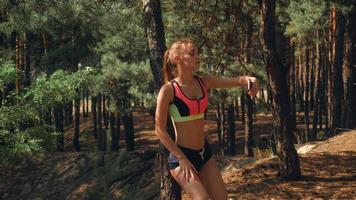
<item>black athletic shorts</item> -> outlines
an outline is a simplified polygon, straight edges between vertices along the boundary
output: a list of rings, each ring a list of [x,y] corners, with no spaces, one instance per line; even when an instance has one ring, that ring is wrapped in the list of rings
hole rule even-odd
[[[178,146],[185,155],[187,158],[194,166],[198,172],[202,169],[203,165],[212,157],[212,153],[209,145],[207,141],[208,140],[205,140],[205,144],[203,148],[200,150],[194,150],[189,148]],[[168,158],[169,169],[171,170],[174,169],[179,166],[179,162],[177,157],[171,153],[170,154]]]

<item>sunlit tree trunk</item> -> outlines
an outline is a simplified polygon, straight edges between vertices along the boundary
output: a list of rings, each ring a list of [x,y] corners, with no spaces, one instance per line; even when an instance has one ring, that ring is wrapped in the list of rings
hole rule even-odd
[[[320,46],[319,42],[320,34],[317,30],[316,33],[316,43],[315,50],[313,54],[313,60],[315,60],[316,61],[315,66],[315,81],[314,85],[315,87],[313,92],[314,106],[313,125],[313,129],[311,134],[310,135],[310,140],[313,141],[317,139],[317,135],[318,127],[317,129],[318,122],[319,112],[321,104],[320,101],[321,89],[320,85],[321,74],[321,70],[322,66],[321,65]]]

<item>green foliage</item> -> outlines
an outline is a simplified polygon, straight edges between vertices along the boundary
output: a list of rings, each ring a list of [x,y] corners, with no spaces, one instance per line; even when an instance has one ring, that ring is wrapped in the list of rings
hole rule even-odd
[[[305,39],[311,35],[314,31],[322,28],[326,26],[327,19],[325,15],[327,9],[327,5],[325,1],[321,0],[316,0],[310,1],[303,0],[299,1],[291,1],[287,9],[287,13],[289,14],[289,22],[286,29],[286,35],[294,37],[296,41],[301,41]]]
[[[55,71],[50,77],[44,74],[39,75],[35,82],[31,85],[30,89],[25,96],[27,100],[32,100],[36,105],[40,105],[41,108],[49,108],[55,105],[67,103],[71,101],[79,95],[80,95],[79,91],[88,84],[89,78],[94,72],[93,68],[88,67],[84,69],[76,71],[75,73],[69,73],[62,70]]]
[[[6,60],[0,59],[0,91],[3,91],[4,87],[6,84],[15,82],[17,73],[17,71],[15,67],[14,63],[8,60]]]
[[[131,63],[123,62],[111,53],[109,53],[102,56],[101,64],[103,67],[101,70],[101,83],[99,84],[102,90],[103,94],[104,94],[110,97],[110,109],[113,111],[126,111],[127,105],[134,98],[138,99],[146,108],[152,107],[155,102],[155,96],[151,93],[153,93],[153,77],[151,72],[149,66],[148,62],[135,63]]]

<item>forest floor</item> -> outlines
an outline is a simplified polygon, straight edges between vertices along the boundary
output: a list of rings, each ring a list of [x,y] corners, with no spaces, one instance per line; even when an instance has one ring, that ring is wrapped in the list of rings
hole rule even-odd
[[[80,138],[82,152],[75,152],[72,143],[72,129],[68,128],[65,135],[66,147],[66,152],[54,152],[23,156],[10,163],[0,165],[0,199],[36,199],[127,199],[131,200],[150,199],[159,199],[159,184],[155,162],[155,157],[158,145],[158,141],[153,131],[154,126],[152,118],[146,112],[138,111],[134,113],[136,151],[127,154],[122,134],[120,144],[120,152],[103,154],[96,151],[96,141],[91,135],[83,134]],[[227,187],[230,199],[356,199],[356,131],[343,132],[327,140],[296,145],[300,159],[302,177],[300,181],[283,181],[278,178],[278,159],[272,156],[268,146],[269,136],[273,129],[273,118],[269,115],[256,115],[254,125],[255,157],[247,158],[243,156],[244,144],[244,132],[240,121],[236,123],[237,156],[222,156],[218,150],[216,128],[213,113],[209,113],[205,128],[217,162]],[[90,132],[92,120],[88,118],[81,122],[81,132]],[[298,128],[303,130],[303,124],[299,124]],[[189,199],[185,194],[182,199]]]

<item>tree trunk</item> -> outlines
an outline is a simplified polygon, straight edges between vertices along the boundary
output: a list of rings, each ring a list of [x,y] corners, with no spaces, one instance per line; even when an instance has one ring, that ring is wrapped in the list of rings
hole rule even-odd
[[[97,98],[96,96],[92,96],[91,101],[92,105],[91,106],[93,118],[93,134],[95,138],[96,139],[97,139],[98,133],[97,122],[98,124],[97,115]]]
[[[236,120],[239,120],[240,116],[239,115],[239,105],[238,101],[239,103],[238,98],[235,98],[234,103],[236,115],[234,116],[236,116]]]
[[[109,121],[107,113],[107,100],[104,94],[103,96],[102,104],[103,108],[103,118],[105,129],[108,129],[109,123]]]
[[[313,93],[314,108],[313,123],[313,129],[309,139],[312,141],[316,140],[317,139],[317,135],[318,127],[317,129],[319,113],[320,105],[320,99],[321,91],[322,91],[320,87],[321,71],[322,65],[320,53],[320,49],[319,40],[320,36],[318,31],[316,31],[316,45],[315,50],[313,54],[313,60],[315,60],[316,61],[315,66],[315,81],[314,85],[315,87]]]
[[[294,49],[296,48],[292,45],[291,46],[291,66],[289,75],[290,85],[289,83],[290,89],[290,94],[292,119],[292,131],[295,132],[297,131],[296,126],[296,68],[295,57],[295,53]]]
[[[271,86],[273,101],[273,110],[277,140],[277,154],[281,161],[280,166],[280,177],[289,180],[299,180],[301,177],[299,158],[292,141],[292,129],[291,122],[290,103],[286,77],[287,73],[286,66],[283,66],[282,62],[276,50],[276,40],[275,42],[276,35],[275,28],[276,24],[275,11],[275,0],[262,0],[262,31],[263,39],[262,41],[264,53],[264,60],[269,79],[269,82]]]
[[[65,121],[65,125],[68,126],[72,124],[73,120],[73,113],[72,115],[73,110],[72,106],[73,106],[72,102],[65,104],[64,107]]]
[[[161,71],[163,64],[163,55],[166,48],[165,43],[165,39],[164,28],[161,13],[160,0],[142,0],[143,5],[144,21],[146,35],[147,39],[148,47],[150,54],[150,64],[155,83],[155,91],[158,92],[160,88],[163,83],[163,77]],[[181,191],[178,185],[170,175],[167,163],[168,155],[168,150],[160,144],[159,152],[160,174],[161,188],[160,198],[166,200],[174,200],[181,199]],[[172,136],[174,135],[174,129],[168,129],[168,133]]]
[[[87,116],[86,105],[86,100],[85,102],[86,96],[86,91],[84,88],[82,91],[82,108],[83,118],[87,118],[88,114]]]
[[[305,118],[304,116],[305,122],[305,127],[303,141],[307,141],[308,140],[309,132],[309,121],[310,123],[309,116],[309,92],[310,88],[309,75],[310,66],[309,57],[309,45],[307,45],[305,53],[305,64],[306,68],[305,69],[305,101],[304,108]],[[307,43],[309,44],[308,41]]]
[[[228,124],[228,149],[229,155],[235,155],[236,153],[236,142],[235,133],[236,129],[235,128],[235,118],[234,109],[235,109],[233,104],[231,102],[228,106],[228,111],[227,109],[228,115],[228,120],[227,118]]]
[[[98,147],[99,151],[106,151],[106,132],[103,130],[102,129],[102,95],[100,95],[98,96],[97,107],[97,111],[98,119],[97,117],[98,123],[97,122],[98,128],[98,138],[97,136]]]
[[[343,65],[344,44],[345,22],[345,18],[341,12],[337,12],[336,17],[337,20],[336,25],[335,44],[335,48],[334,53],[335,51],[333,62],[334,60],[333,67],[333,94],[333,112],[331,124],[331,134],[337,133],[336,128],[343,128],[341,120],[342,118],[342,110],[343,90],[344,92],[343,85],[342,69]]]
[[[73,125],[74,123],[74,131],[73,144],[76,151],[80,151],[80,144],[79,140],[80,134],[80,94],[74,101],[75,108],[74,111],[74,120]]]
[[[21,72],[23,70],[22,61],[22,40],[20,36],[18,34],[16,37],[16,44],[15,48],[16,56],[16,68],[18,71],[16,77],[16,93],[18,96],[20,92],[22,87],[21,80],[21,73],[18,72]]]
[[[57,134],[58,132],[57,139],[57,151],[64,151],[64,134],[63,117],[63,109],[62,105],[56,105],[53,110],[54,116],[55,126]]]
[[[253,157],[254,155],[252,147],[253,147],[253,102],[250,96],[246,94],[246,102],[245,107],[246,105],[246,110],[245,125],[244,123],[245,129],[245,156],[249,157]]]
[[[240,96],[241,113],[241,120],[242,124],[245,124],[245,119],[246,121],[245,116],[246,118],[245,111],[245,91],[243,90],[241,95]]]
[[[134,135],[134,131],[133,120],[132,112],[131,109],[128,113],[124,113],[123,118],[123,122],[125,134],[125,138],[126,142],[127,151],[134,151],[135,149]]]
[[[114,112],[110,112],[110,123],[111,139],[111,150],[114,151],[118,151],[119,147],[119,137],[118,133],[120,133],[115,129],[120,129],[120,126],[117,127],[116,124],[117,126],[116,114]]]
[[[216,116],[217,130],[218,140],[219,148],[222,149],[222,142],[221,127],[221,118],[220,120],[221,114],[220,115],[221,111],[221,104],[222,103],[218,102],[216,112]]]
[[[142,0],[143,5],[144,19],[145,31],[147,39],[150,56],[150,64],[151,68],[155,81],[155,89],[157,92],[160,88],[163,82],[162,72],[161,69],[163,65],[163,60],[162,60],[164,52],[166,48],[165,41],[165,36],[163,23],[161,13],[161,8],[159,0]]]
[[[347,87],[347,93],[346,98],[347,104],[346,102],[347,107],[348,115],[347,113],[346,127],[350,129],[355,129],[356,127],[356,73],[356,19],[356,3],[354,0],[352,11],[349,13],[348,18],[349,22],[348,27],[348,37],[349,35],[351,45],[350,50],[349,63],[348,68]]]
[[[225,155],[227,152],[227,147],[226,149],[227,144],[226,135],[226,129],[225,124],[226,120],[225,111],[225,104],[222,102],[220,102],[220,129],[221,143],[221,147],[220,152],[221,150],[221,155]]]

